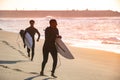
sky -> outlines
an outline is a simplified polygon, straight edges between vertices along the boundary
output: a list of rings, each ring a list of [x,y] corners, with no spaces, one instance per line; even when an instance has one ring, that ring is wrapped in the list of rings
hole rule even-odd
[[[0,10],[87,10],[85,9],[92,10],[108,10],[119,11],[120,13],[120,0],[0,0]]]

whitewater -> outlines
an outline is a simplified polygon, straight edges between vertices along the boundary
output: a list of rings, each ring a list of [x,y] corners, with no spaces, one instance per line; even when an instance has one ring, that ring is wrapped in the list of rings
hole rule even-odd
[[[90,48],[103,50],[113,52],[120,54],[120,17],[84,17],[70,18],[66,18],[56,17],[58,18],[53,17],[51,17],[56,19],[58,23],[57,27],[58,27],[60,35],[62,36],[62,40],[67,43],[71,46],[79,47]],[[49,20],[52,18],[49,16],[45,17],[39,18],[0,18],[0,28],[6,31],[14,32],[19,33],[20,30],[29,27],[29,20],[33,19],[34,21],[35,19],[35,26],[39,31],[41,34],[41,38],[44,39],[44,32],[45,28],[49,26]]]

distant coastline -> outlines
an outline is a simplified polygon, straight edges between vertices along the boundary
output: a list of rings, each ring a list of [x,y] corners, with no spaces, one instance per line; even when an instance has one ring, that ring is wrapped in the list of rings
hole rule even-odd
[[[31,18],[36,17],[34,18],[43,17],[49,16],[60,17],[120,17],[120,12],[108,10],[63,10],[59,11],[55,10],[54,11],[40,10],[0,10],[0,18],[8,18],[6,17],[13,18],[26,18],[33,17]]]

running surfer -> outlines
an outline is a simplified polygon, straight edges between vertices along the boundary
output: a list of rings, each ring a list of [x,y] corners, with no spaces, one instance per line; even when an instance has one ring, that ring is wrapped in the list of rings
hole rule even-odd
[[[23,36],[24,46],[25,48],[25,34],[28,32],[32,38],[33,44],[31,49],[27,47],[28,58],[29,56],[30,58],[30,52],[31,52],[31,61],[33,61],[34,54],[35,52],[34,53],[35,47],[35,35],[37,32],[38,36],[37,40],[38,42],[40,38],[40,34],[38,30],[38,28],[37,30],[34,26],[35,22],[34,20],[30,20],[29,23],[30,23],[30,27],[26,28]],[[30,50],[31,50],[31,51],[30,51]]]

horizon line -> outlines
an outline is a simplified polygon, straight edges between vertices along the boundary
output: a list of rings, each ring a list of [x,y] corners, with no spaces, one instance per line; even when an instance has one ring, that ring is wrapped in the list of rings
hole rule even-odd
[[[80,10],[75,9],[67,10],[44,10],[32,9],[31,10],[27,9],[18,9],[6,10],[8,9],[4,10],[3,9],[1,10],[0,11],[109,11],[120,12],[120,11],[116,10],[112,10],[108,9],[104,10],[99,10],[101,9],[97,10],[88,9]]]

